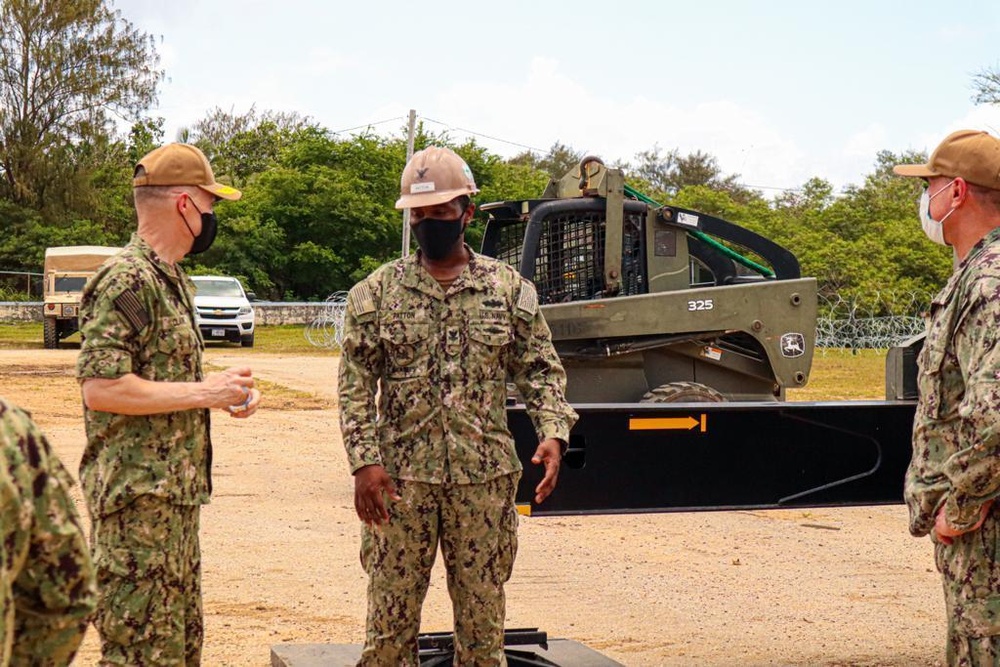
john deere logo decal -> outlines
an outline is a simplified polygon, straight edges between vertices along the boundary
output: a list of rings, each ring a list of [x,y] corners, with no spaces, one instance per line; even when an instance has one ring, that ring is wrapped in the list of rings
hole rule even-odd
[[[791,358],[798,357],[804,354],[805,343],[804,337],[801,333],[786,333],[781,336],[780,343],[781,354],[785,357]]]

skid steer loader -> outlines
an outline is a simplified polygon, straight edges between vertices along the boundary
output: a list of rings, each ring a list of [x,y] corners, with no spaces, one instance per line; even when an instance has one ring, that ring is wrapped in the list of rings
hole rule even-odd
[[[817,315],[815,278],[802,278],[796,256],[766,238],[719,218],[676,207],[658,206],[625,185],[622,171],[605,167],[598,158],[584,158],[578,170],[551,182],[542,199],[485,204],[482,208],[489,215],[482,252],[508,262],[536,285],[542,308],[568,376],[568,399],[575,403],[784,400],[786,388],[806,385],[812,360]]]

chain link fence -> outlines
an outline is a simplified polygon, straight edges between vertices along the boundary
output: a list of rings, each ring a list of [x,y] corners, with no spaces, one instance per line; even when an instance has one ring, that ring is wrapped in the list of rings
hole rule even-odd
[[[0,270],[0,301],[25,301],[40,300],[43,296],[43,274],[34,272]]]

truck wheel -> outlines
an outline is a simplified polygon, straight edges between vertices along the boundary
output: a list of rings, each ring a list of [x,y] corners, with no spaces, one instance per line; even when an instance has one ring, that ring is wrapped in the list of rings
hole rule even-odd
[[[58,342],[57,323],[55,318],[49,317],[44,317],[43,334],[44,349],[58,349]]]
[[[691,402],[703,402],[710,403],[725,402],[726,398],[722,393],[706,385],[693,382],[680,381],[665,384],[655,388],[648,392],[639,400],[643,403],[668,403]]]
[[[241,346],[244,347],[250,347],[250,348],[254,347],[254,334],[249,334],[251,335],[241,337]]]

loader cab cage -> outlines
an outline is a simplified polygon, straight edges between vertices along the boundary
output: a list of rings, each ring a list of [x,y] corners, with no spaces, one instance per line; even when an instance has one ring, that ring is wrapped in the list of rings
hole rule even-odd
[[[799,264],[793,254],[768,239],[720,218],[676,207],[654,207],[645,201],[627,199],[622,202],[620,278],[609,286],[605,263],[607,236],[607,200],[599,197],[567,198],[488,203],[481,208],[491,216],[482,242],[482,252],[518,268],[522,276],[534,282],[541,305],[643,294],[664,290],[662,286],[651,289],[649,257],[690,257],[689,273],[670,289],[800,278]],[[772,266],[773,272],[744,258],[716,238],[749,250]]]
[[[529,221],[513,211],[490,205],[489,210],[497,224],[490,224],[483,242],[484,253],[512,265],[535,283],[540,303],[545,304],[596,299],[610,295],[606,293],[604,262],[606,238],[606,223],[603,202],[596,200],[578,200],[573,207],[551,207],[540,216],[533,215]],[[623,296],[648,293],[644,270],[645,245],[644,214],[634,211],[626,214],[624,220],[621,264],[622,268],[621,288],[616,295]]]

